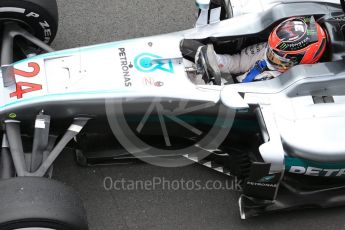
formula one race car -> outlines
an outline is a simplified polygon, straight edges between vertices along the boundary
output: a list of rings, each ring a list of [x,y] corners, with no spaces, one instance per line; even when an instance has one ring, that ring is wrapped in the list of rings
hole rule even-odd
[[[120,162],[137,159],[160,166],[175,167],[190,164],[192,160],[231,176],[236,176],[242,180],[243,192],[239,200],[240,215],[243,219],[263,213],[300,208],[340,206],[345,204],[345,158],[344,133],[341,128],[345,123],[345,62],[345,28],[344,1],[330,0],[306,0],[302,1],[284,0],[197,0],[199,15],[195,28],[189,30],[168,34],[54,52],[49,45],[56,35],[58,22],[57,5],[54,0],[1,0],[0,5],[1,50],[0,115],[3,127],[0,173],[0,229],[87,229],[87,220],[80,199],[70,188],[50,179],[53,172],[53,163],[67,145],[75,149],[77,162],[84,165]],[[266,41],[272,28],[287,18],[294,16],[313,16],[328,34],[328,44],[326,53],[318,64],[296,66],[274,79],[265,81],[219,85],[220,74],[209,71],[207,60],[202,60],[200,65],[193,64],[187,43],[212,44],[218,53],[235,53],[250,45]],[[196,74],[203,74],[208,84],[199,85],[191,80]],[[225,76],[231,80],[235,76]]]

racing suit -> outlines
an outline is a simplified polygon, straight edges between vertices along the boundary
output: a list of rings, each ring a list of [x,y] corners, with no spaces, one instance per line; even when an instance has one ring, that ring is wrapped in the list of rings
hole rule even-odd
[[[222,55],[216,54],[218,64],[219,68],[222,73],[228,73],[237,75],[242,74],[236,77],[239,82],[248,82],[271,79],[281,74],[282,73],[278,71],[268,62],[266,57],[267,43],[260,43],[255,45],[250,46],[244,49],[240,53],[233,55]]]

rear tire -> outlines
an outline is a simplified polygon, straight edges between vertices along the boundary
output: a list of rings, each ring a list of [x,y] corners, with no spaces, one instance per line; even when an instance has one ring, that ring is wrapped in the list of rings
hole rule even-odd
[[[88,227],[86,215],[80,198],[72,189],[59,182],[45,178],[23,177],[19,177],[0,181],[0,230],[7,230],[31,228],[35,229],[39,228],[61,230],[87,230]]]
[[[41,40],[48,44],[52,42],[56,35],[58,27],[58,9],[56,0],[0,0],[0,21],[15,21],[17,22],[36,37]]]

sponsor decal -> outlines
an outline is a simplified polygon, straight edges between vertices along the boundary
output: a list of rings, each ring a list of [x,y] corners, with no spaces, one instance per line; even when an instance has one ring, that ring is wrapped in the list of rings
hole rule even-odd
[[[253,162],[251,166],[249,176],[245,183],[244,192],[245,195],[257,198],[268,200],[274,200],[276,196],[279,185],[282,177],[281,173],[270,174],[271,163]]]
[[[160,81],[156,81],[156,80],[150,77],[145,77],[143,81],[145,85],[150,86],[160,87],[164,86],[164,82]]]
[[[247,185],[253,186],[266,187],[275,188],[279,185],[276,184],[268,183],[255,182],[247,181]]]
[[[268,176],[262,177],[258,182],[262,183],[263,182],[268,182],[272,181],[275,177],[275,175],[270,175]]]
[[[121,67],[122,73],[122,75],[124,79],[124,85],[127,87],[131,87],[132,85],[132,81],[130,73],[130,67],[131,63],[128,63],[127,56],[125,48],[119,48],[119,54]]]
[[[328,163],[312,161],[307,160],[298,158],[286,157],[285,159],[285,163],[286,171],[287,171],[291,173],[305,175],[310,176],[331,177],[345,177],[345,162],[339,163]]]
[[[34,12],[28,12],[30,13],[25,12],[26,16],[26,17],[31,18],[35,18],[39,20],[38,22],[43,31],[44,37],[44,41],[45,43],[49,43],[51,39],[52,35],[52,33],[51,28],[49,24],[46,20],[41,19],[40,15]]]
[[[279,45],[279,49],[284,50],[288,48],[289,47],[286,43],[282,43]]]
[[[143,72],[147,73],[157,71],[157,70],[162,71],[169,73],[174,73],[174,70],[172,60],[164,60],[159,56],[154,54],[148,53],[142,53],[135,58],[134,63],[135,68],[140,71]]]

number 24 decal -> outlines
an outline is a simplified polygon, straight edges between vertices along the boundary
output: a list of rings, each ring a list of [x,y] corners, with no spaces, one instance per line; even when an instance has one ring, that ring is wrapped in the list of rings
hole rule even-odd
[[[42,90],[42,85],[33,83],[25,82],[17,82],[16,85],[16,91],[11,93],[10,95],[11,99],[13,97],[17,97],[17,99],[22,99],[24,94],[36,91]],[[37,63],[31,62],[29,64],[28,62],[28,67],[32,68],[32,70],[31,72],[27,72],[22,70],[16,69],[14,69],[14,74],[17,75],[28,78],[32,78],[38,75],[40,71],[40,67]]]

